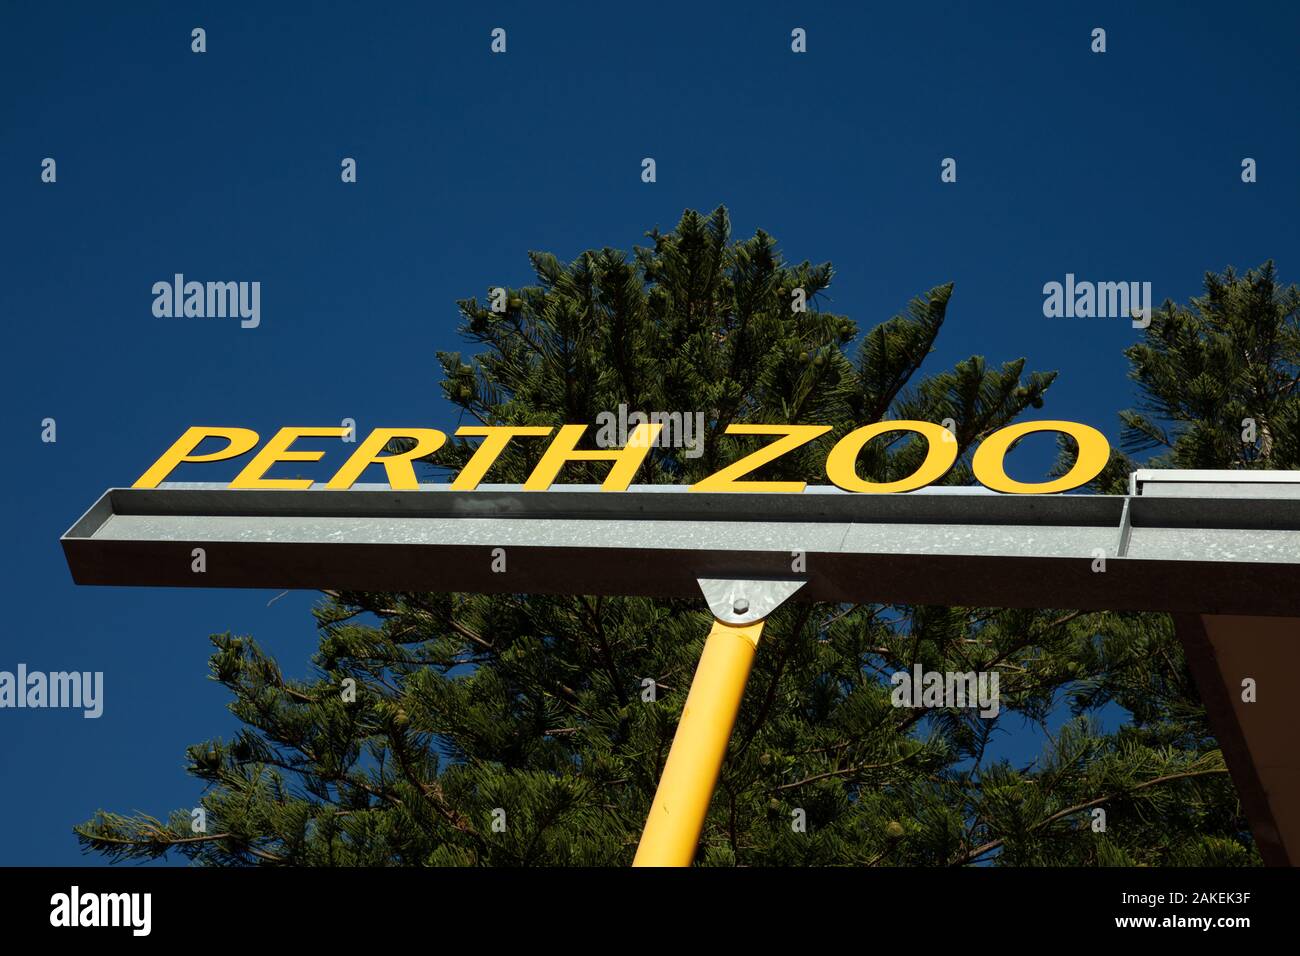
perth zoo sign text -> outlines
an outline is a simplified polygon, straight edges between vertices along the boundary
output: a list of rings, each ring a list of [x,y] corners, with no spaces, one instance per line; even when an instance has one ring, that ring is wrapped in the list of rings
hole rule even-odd
[[[1012,424],[992,433],[977,447],[971,463],[975,478],[992,491],[1016,494],[1055,494],[1078,488],[1097,476],[1108,461],[1110,448],[1102,433],[1086,424],[1049,420]],[[825,473],[833,484],[848,492],[882,494],[914,491],[940,480],[953,467],[960,447],[950,431],[940,425],[918,420],[881,421],[849,432],[834,445],[825,461]],[[567,462],[608,461],[612,466],[601,487],[605,491],[626,491],[662,429],[662,423],[638,423],[623,448],[590,450],[577,448],[587,429],[587,425],[541,426],[468,426],[457,429],[456,436],[482,438],[482,442],[449,487],[453,491],[476,489],[511,441],[550,438],[544,454],[523,485],[525,491],[549,490]],[[390,428],[374,428],[326,484],[332,490],[349,490],[371,463],[383,466],[392,490],[418,490],[414,462],[432,455],[446,443],[447,433],[432,428]],[[774,436],[774,440],[690,486],[691,491],[722,492],[803,492],[806,482],[757,480],[748,477],[756,470],[832,430],[829,425],[731,424],[724,430],[731,435]],[[134,483],[134,489],[155,489],[182,463],[216,462],[235,458],[255,449],[261,440],[256,431],[240,427],[192,426]],[[315,484],[308,478],[265,478],[267,471],[278,462],[319,462],[325,451],[292,448],[298,440],[349,437],[351,430],[344,427],[281,427],[229,484],[230,489],[307,490]],[[1027,484],[1007,476],[1003,459],[1014,442],[1028,435],[1043,432],[1068,434],[1078,445],[1075,465],[1063,477]],[[873,482],[859,477],[855,465],[866,442],[892,432],[915,432],[929,444],[925,459],[910,476],[891,482]],[[395,439],[413,443],[409,449],[392,455],[383,452]],[[224,440],[224,447],[204,453],[198,450],[206,439]]]

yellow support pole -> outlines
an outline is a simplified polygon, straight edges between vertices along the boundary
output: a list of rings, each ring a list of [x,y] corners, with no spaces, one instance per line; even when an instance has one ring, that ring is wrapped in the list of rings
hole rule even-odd
[[[656,866],[689,867],[694,857],[750,671],[764,620],[744,625],[731,625],[715,619],[700,659],[633,863],[635,867]]]

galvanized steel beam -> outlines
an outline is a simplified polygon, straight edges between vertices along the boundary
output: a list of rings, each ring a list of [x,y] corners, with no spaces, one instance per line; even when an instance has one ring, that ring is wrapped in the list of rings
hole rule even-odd
[[[622,493],[557,487],[543,493],[488,486],[473,491],[377,489],[282,491],[164,486],[154,490],[111,489],[62,537],[73,579],[80,584],[590,594],[697,597],[699,579],[794,579],[806,581],[793,600],[1270,614],[1295,613],[1300,602],[1300,497],[1034,496],[939,492],[870,496],[817,488],[798,494],[696,494],[671,486],[639,486]],[[193,548],[205,549],[206,572],[191,571]],[[495,548],[506,548],[507,574],[493,569]]]

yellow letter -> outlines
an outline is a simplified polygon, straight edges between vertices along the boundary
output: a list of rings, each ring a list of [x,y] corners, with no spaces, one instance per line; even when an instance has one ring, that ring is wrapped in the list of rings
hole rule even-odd
[[[807,484],[803,481],[753,481],[741,483],[738,479],[767,463],[831,430],[831,425],[733,424],[726,427],[726,434],[784,435],[785,436],[692,485],[690,491],[729,492],[802,492]]]
[[[202,462],[226,460],[240,456],[255,447],[259,439],[257,432],[243,428],[192,426],[134,483],[133,488],[156,488],[181,462]],[[198,455],[192,454],[206,437],[223,437],[230,443],[220,451]]]
[[[483,441],[451,484],[451,490],[472,490],[478,486],[490,468],[501,454],[512,437],[519,436],[548,436],[554,429],[549,426],[530,426],[518,427],[496,426],[466,426],[457,429],[456,436],[485,437]]]
[[[332,489],[350,489],[370,463],[378,463],[384,466],[389,485],[394,490],[415,490],[419,487],[411,461],[434,453],[446,442],[446,435],[440,430],[424,428],[377,428],[372,431],[325,487]],[[417,442],[413,449],[396,455],[380,457],[380,453],[395,437],[414,438]]]
[[[1053,420],[1034,422],[1024,422],[1006,426],[987,438],[977,450],[972,460],[972,469],[977,479],[988,488],[1001,492],[1025,494],[1059,493],[1079,487],[1096,477],[1108,463],[1110,447],[1106,438],[1100,431],[1083,424]],[[1028,434],[1042,431],[1056,431],[1071,435],[1079,445],[1077,460],[1067,474],[1055,480],[1041,483],[1023,483],[1009,478],[1005,473],[1004,458],[1011,444],[1016,440]]]
[[[892,493],[912,491],[937,481],[951,468],[956,459],[958,447],[947,430],[940,425],[916,420],[879,421],[855,430],[843,437],[834,447],[826,460],[826,473],[834,484],[848,491],[868,493]],[[878,435],[895,431],[912,431],[924,436],[928,445],[926,457],[918,469],[908,477],[890,482],[874,482],[861,479],[856,472],[856,463],[862,447],[870,440]]]
[[[261,477],[273,463],[286,461],[318,461],[325,456],[323,451],[292,451],[288,450],[293,441],[301,437],[343,437],[349,431],[342,427],[286,427],[279,430],[236,477],[228,487],[234,489],[285,489],[304,490],[310,488],[313,483],[311,479],[266,479]]]
[[[569,461],[590,461],[609,460],[615,462],[601,487],[602,491],[620,491],[626,489],[645,458],[662,427],[662,423],[638,424],[629,437],[625,447],[606,450],[579,451],[574,448],[588,426],[582,425],[563,425],[524,485],[524,490],[545,490],[555,481],[562,466]]]

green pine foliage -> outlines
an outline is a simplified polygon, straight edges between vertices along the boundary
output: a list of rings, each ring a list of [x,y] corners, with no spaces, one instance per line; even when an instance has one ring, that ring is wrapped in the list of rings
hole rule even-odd
[[[1239,275],[1231,266],[1223,274],[1206,273],[1203,293],[1185,306],[1167,301],[1154,313],[1143,340],[1125,350],[1140,397],[1139,407],[1120,412],[1124,448],[1133,454],[1156,453],[1142,466],[1193,469],[1300,469],[1300,288],[1280,284],[1272,260]],[[1127,474],[1139,465],[1127,455],[1116,451],[1107,468],[1091,486],[1096,490],[1122,494],[1127,488]]]
[[[1257,865],[1260,861],[1168,619],[1161,615],[790,603],[769,617],[696,860],[707,865]],[[240,734],[189,748],[189,772],[206,783],[207,832],[193,833],[188,810],[167,820],[102,812],[75,829],[85,848],[120,860],[178,854],[203,865],[626,865],[631,861],[711,620],[701,600],[328,592],[314,612],[320,640],[308,680],[289,680],[249,636],[215,635],[211,676],[230,689]],[[1023,358],[993,364],[978,356],[917,376],[943,326],[954,288],[938,285],[863,334],[854,320],[820,308],[834,275],[830,264],[788,263],[767,233],[733,241],[725,208],[704,216],[688,210],[670,233],[651,232],[643,249],[588,251],[566,266],[550,254],[531,253],[537,284],[508,291],[505,313],[470,299],[459,304],[472,355],[440,354],[443,393],[472,423],[509,425],[591,423],[611,409],[705,411],[704,455],[653,447],[636,481],[690,483],[767,440],[722,434],[731,422],[831,423],[832,433],[769,466],[756,477],[825,483],[823,460],[832,443],[853,428],[889,417],[955,422],[960,459],[945,482],[971,484],[969,456],[982,437],[1042,405],[1055,373],[1026,372]],[[1190,311],[1167,305],[1129,356],[1154,418],[1126,412],[1126,427],[1171,447],[1169,463],[1199,467],[1296,460],[1296,293],[1274,291],[1272,266],[1238,279],[1229,272]],[[994,720],[959,710],[895,708],[887,675],[918,663],[930,671],[998,671],[1002,709]],[[892,481],[913,471],[925,445],[897,432],[864,448],[859,475]],[[1040,757],[1021,766],[986,756],[997,735],[1039,725],[1048,739]],[[535,464],[545,442],[513,441],[486,480],[520,483]],[[1255,415],[1262,441],[1253,453],[1227,442],[1234,422]],[[1102,733],[1093,714],[1113,701],[1134,715],[1117,733]],[[455,439],[431,464],[455,471],[475,445]],[[566,465],[564,482],[601,482],[607,465]],[[1062,699],[1075,716],[1054,735],[1045,722]],[[791,311],[794,289],[806,290],[808,311]],[[1093,829],[1095,808],[1106,811],[1106,831]]]

